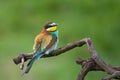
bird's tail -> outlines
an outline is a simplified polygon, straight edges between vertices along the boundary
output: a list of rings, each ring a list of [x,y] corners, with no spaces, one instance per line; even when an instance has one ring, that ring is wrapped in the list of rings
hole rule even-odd
[[[34,62],[42,56],[43,56],[43,53],[39,53],[37,54],[31,59],[27,65],[27,67],[25,71],[22,75],[27,74],[30,70]]]

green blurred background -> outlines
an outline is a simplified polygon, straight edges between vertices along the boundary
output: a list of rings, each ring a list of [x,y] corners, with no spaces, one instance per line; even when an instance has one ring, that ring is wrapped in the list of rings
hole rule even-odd
[[[27,53],[28,52],[32,52],[32,47],[34,43],[34,39],[36,35],[40,32],[45,21],[52,21],[58,23],[59,25],[58,30],[59,28],[59,35],[60,41],[58,47],[61,47],[67,44],[67,43],[89,37],[93,40],[95,48],[98,52],[99,54],[107,63],[116,65],[120,65],[120,48],[120,42],[119,44],[120,38],[120,0],[0,0],[0,79],[3,80],[19,80],[20,76],[21,75],[23,71],[20,70],[18,65],[17,67],[13,62],[12,59],[18,55],[23,52]],[[78,74],[81,69],[81,66],[76,64],[75,62],[78,57],[85,58],[89,58],[90,56],[86,46],[82,46],[84,47],[74,49],[56,57],[46,58],[40,60],[35,63],[31,70],[29,74],[24,77],[23,80],[76,80]],[[86,80],[99,80],[105,76],[106,76],[106,74],[102,72],[91,72],[87,75]]]

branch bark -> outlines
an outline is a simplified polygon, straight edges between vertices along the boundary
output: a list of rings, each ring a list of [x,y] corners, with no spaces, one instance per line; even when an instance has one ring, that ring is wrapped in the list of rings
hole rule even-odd
[[[103,80],[110,80],[114,78],[115,79],[116,79],[120,80],[120,67],[118,66],[116,66],[110,65],[104,62],[100,57],[96,51],[93,46],[93,44],[90,38],[86,38],[84,39],[70,43],[69,43],[65,46],[54,51],[50,54],[48,55],[43,55],[42,58],[45,58],[57,56],[66,52],[67,51],[68,51],[76,47],[81,47],[85,44],[87,44],[88,49],[91,55],[91,58],[90,58],[86,60],[80,59],[81,58],[77,59],[76,63],[77,61],[77,64],[82,65],[82,69],[79,74],[78,77],[78,79],[76,80],[84,80],[84,79],[88,72],[93,71],[103,71],[107,73],[108,74],[109,74],[108,76],[102,79]],[[24,67],[24,62],[25,62],[33,57],[34,53],[32,52],[33,53],[21,54],[15,58],[13,60],[15,64],[17,64],[21,63],[20,65],[20,69],[23,69]]]

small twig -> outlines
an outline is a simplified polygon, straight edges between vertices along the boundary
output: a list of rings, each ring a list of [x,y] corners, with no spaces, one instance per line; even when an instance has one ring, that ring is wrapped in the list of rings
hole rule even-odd
[[[65,53],[65,52],[70,50],[76,47],[81,47],[85,44],[87,44],[88,49],[91,55],[91,58],[90,58],[86,60],[80,59],[80,57],[77,61],[76,60],[77,64],[82,65],[82,70],[81,70],[79,75],[78,76],[78,80],[84,80],[84,79],[88,72],[93,71],[103,71],[107,73],[108,74],[110,75],[106,77],[102,80],[110,80],[114,78],[115,79],[116,79],[120,80],[120,66],[113,66],[105,63],[100,57],[94,48],[92,42],[90,38],[84,38],[86,39],[82,39],[82,40],[70,43],[63,47],[56,50],[51,53],[52,54],[42,56],[42,58],[46,58],[61,55],[59,54]],[[34,54],[32,53],[34,52],[27,54],[21,54],[17,57],[13,59],[14,63],[17,64],[21,63],[20,68],[23,69],[24,67],[24,62],[25,62],[33,57]]]
[[[23,70],[24,66],[24,60],[25,62],[24,58],[21,58],[21,62],[20,69]]]
[[[85,74],[86,76],[88,72],[94,69],[93,68],[93,67],[95,64],[93,60],[94,59],[82,60],[83,59],[79,59],[78,58],[77,63],[82,65],[82,69],[79,75],[78,76],[78,80],[84,80],[85,76]]]
[[[111,80],[113,78],[119,79],[120,80],[120,71],[115,71],[112,75],[108,75],[108,76],[102,79],[103,80]]]
[[[90,51],[91,56],[100,67],[104,69],[104,70],[110,74],[112,74],[117,70],[115,70],[111,68],[100,58],[98,54],[94,49],[92,42],[89,38],[87,41],[86,39],[86,42],[88,47],[89,53]]]

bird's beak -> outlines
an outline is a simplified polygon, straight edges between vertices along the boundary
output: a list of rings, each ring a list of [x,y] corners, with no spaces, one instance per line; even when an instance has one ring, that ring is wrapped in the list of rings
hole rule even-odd
[[[55,26],[48,28],[47,31],[52,32],[57,30],[57,26]]]

